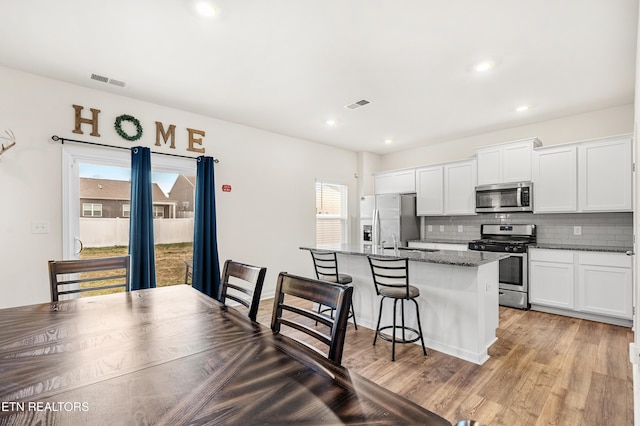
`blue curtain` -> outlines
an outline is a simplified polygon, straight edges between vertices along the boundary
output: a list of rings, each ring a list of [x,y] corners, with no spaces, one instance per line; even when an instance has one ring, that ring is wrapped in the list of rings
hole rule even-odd
[[[196,181],[193,262],[192,286],[211,297],[219,299],[220,279],[220,272],[218,255],[216,221],[214,169],[214,158],[202,156],[198,157]]]
[[[150,149],[146,147],[133,147],[131,151],[131,197],[129,243],[129,253],[131,257],[131,290],[143,289],[156,287],[154,242],[153,221],[153,210]]]

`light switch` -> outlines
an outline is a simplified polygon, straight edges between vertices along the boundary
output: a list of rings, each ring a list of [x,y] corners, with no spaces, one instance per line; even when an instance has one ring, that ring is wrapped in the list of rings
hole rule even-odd
[[[428,225],[428,232],[432,232],[433,231],[433,227],[432,225]]]
[[[574,226],[573,234],[576,235],[582,235],[582,227],[580,226]]]
[[[31,230],[32,234],[47,234],[49,233],[50,225],[48,221],[32,221],[31,224]]]
[[[458,230],[459,234],[461,232],[463,232],[463,225],[458,225]]]
[[[444,232],[444,225],[440,225],[440,232]]]

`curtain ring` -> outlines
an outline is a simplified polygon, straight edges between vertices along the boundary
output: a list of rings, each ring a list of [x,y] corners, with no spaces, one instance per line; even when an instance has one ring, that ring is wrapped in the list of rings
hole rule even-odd
[[[133,153],[136,154],[138,153],[138,147],[133,147],[135,148],[132,148]]]

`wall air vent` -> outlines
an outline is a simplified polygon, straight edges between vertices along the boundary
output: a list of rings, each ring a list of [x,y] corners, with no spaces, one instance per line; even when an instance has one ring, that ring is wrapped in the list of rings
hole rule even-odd
[[[96,74],[91,74],[91,79],[97,81],[113,85],[120,87],[125,87],[126,83],[122,81],[117,80],[104,76]]]
[[[354,110],[364,106],[370,103],[371,102],[365,99],[362,99],[360,100],[344,106],[344,108],[351,110]]]

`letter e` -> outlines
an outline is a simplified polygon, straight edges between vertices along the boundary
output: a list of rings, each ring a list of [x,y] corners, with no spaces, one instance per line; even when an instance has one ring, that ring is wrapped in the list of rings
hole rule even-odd
[[[195,138],[194,135],[198,135],[204,137],[205,135],[205,131],[188,128],[187,129],[189,137],[188,146],[187,150],[190,151],[200,153],[205,153],[205,148],[194,148],[194,144],[202,145],[202,138]]]

